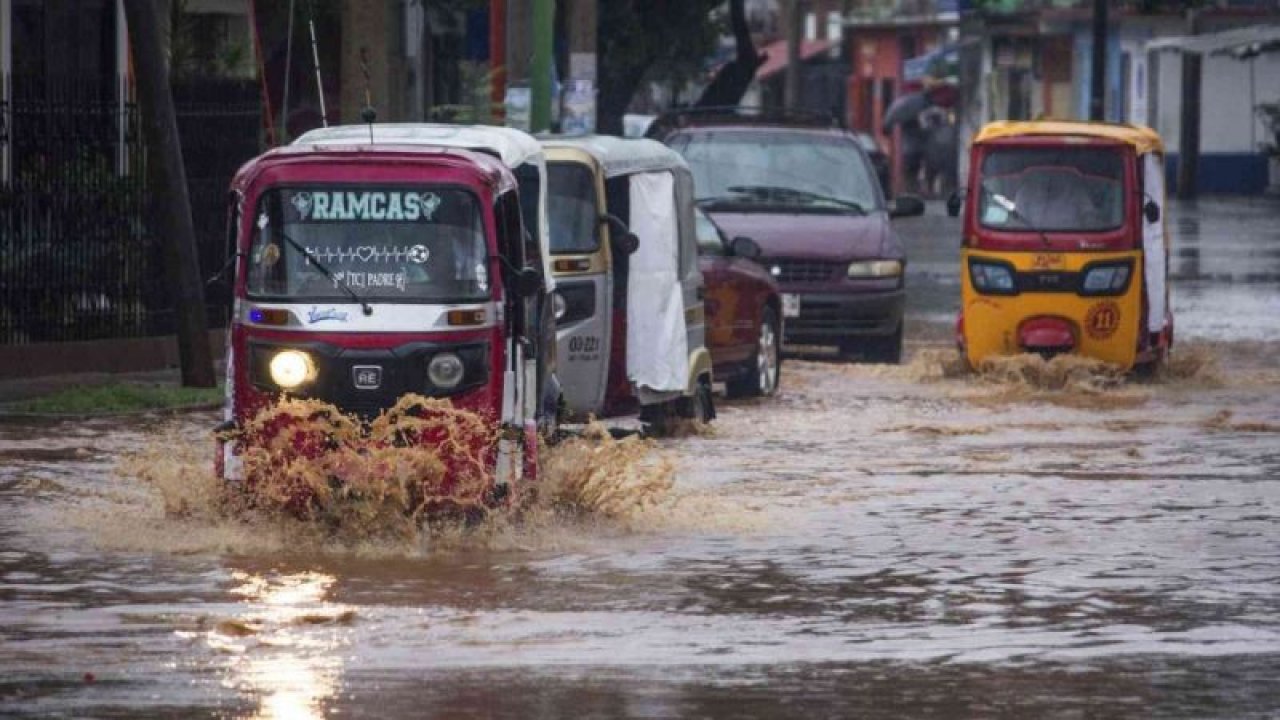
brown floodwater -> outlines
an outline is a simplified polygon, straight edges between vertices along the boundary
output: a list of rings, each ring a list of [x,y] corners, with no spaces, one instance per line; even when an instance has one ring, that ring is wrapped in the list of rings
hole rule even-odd
[[[56,717],[755,717],[1090,717],[1269,718],[1280,713],[1280,365],[1268,315],[1251,331],[1185,333],[1165,375],[1139,383],[1078,360],[1019,359],[975,374],[964,373],[945,344],[942,305],[912,313],[911,362],[899,367],[846,365],[812,354],[785,362],[782,395],[768,402],[723,402],[713,429],[655,443],[591,436],[554,451],[547,485],[519,517],[499,513],[469,528],[449,524],[381,535],[360,523],[318,525],[281,514],[230,511],[211,471],[213,413],[180,418],[0,425],[0,715]],[[1208,300],[1178,299],[1190,328],[1204,327],[1220,299],[1201,278]],[[1263,306],[1278,297],[1275,288],[1255,286]]]
[[[227,514],[209,469],[211,413],[175,421],[94,422],[0,427],[0,493],[8,510],[0,525],[0,694],[6,711],[21,715],[317,717],[343,715],[683,717],[691,715],[790,717],[809,708],[836,715],[1037,716],[1124,715],[1264,717],[1280,707],[1280,549],[1274,539],[1280,443],[1280,380],[1265,367],[1226,373],[1207,347],[1190,346],[1179,376],[1142,384],[1026,358],[1023,369],[959,376],[944,349],[918,349],[914,362],[895,368],[788,361],[786,391],[773,402],[726,404],[713,431],[656,444],[595,438],[567,446],[547,492],[521,518],[495,517],[475,528],[436,528],[413,537],[337,533],[284,517]]]

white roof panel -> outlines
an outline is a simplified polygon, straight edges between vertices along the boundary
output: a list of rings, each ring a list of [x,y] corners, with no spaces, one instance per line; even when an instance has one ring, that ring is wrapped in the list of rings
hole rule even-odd
[[[1150,51],[1173,51],[1194,54],[1233,54],[1246,56],[1255,55],[1259,53],[1280,50],[1280,25],[1249,26],[1248,27],[1214,33],[1162,38],[1147,43],[1146,48]]]
[[[600,165],[605,176],[609,178],[632,173],[661,171],[687,167],[682,156],[662,143],[649,139],[634,139],[597,135],[584,137],[544,139],[542,144],[547,147],[559,147],[576,148],[591,154]]]
[[[487,151],[497,155],[508,167],[515,168],[526,163],[542,164],[542,148],[532,136],[517,129],[497,126],[420,123],[382,123],[370,125],[345,125],[311,130],[295,140],[293,145],[364,145],[379,144],[420,145]]]

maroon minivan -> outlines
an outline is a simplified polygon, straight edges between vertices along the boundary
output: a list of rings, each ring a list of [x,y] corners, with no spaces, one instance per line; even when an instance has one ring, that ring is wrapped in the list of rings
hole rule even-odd
[[[895,364],[902,358],[905,254],[890,225],[890,217],[921,215],[925,208],[919,197],[901,195],[887,207],[873,166],[853,134],[838,127],[792,117],[773,117],[739,111],[682,114],[673,122],[656,122],[653,134],[683,155],[692,171],[699,205],[729,237],[748,236],[763,250],[759,261],[777,280],[782,293],[786,343],[835,346],[843,356]]]

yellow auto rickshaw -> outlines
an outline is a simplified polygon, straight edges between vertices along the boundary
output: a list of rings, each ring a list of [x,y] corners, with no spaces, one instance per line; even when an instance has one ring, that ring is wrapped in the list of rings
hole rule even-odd
[[[1165,167],[1161,138],[1149,128],[1130,125],[1057,121],[991,123],[983,128],[972,143],[968,187],[948,203],[949,214],[958,216],[963,206],[962,301],[956,329],[959,348],[972,366],[997,355],[1078,353],[1129,369],[1152,369],[1166,356],[1174,335],[1168,292],[1168,241],[1165,224]]]

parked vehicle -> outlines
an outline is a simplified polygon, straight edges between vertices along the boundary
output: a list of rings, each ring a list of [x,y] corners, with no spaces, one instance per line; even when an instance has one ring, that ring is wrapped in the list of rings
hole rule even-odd
[[[384,123],[379,124],[333,126],[311,130],[296,139],[294,145],[334,147],[338,146],[397,145],[429,146],[470,150],[496,156],[511,169],[517,181],[525,228],[534,234],[541,247],[540,253],[547,264],[543,272],[553,290],[554,278],[549,265],[549,234],[546,204],[546,160],[540,144],[533,136],[516,129],[499,126],[432,123]]]
[[[924,208],[920,198],[902,194],[888,208],[871,163],[855,137],[841,128],[804,118],[735,112],[689,113],[655,123],[655,133],[684,156],[694,174],[699,204],[729,236],[750,235],[762,249],[761,261],[776,278],[783,294],[784,338],[790,344],[835,345],[842,354],[880,362],[899,362],[902,353],[905,255],[889,223],[890,217],[920,215]]]
[[[707,344],[712,356],[715,378],[724,381],[728,397],[772,396],[780,386],[782,361],[781,350],[783,324],[780,293],[776,282],[766,269],[757,262],[761,252],[754,240],[746,236],[728,238],[700,208],[696,213],[699,263],[706,285],[704,302],[707,321]]]
[[[1030,352],[1043,354],[1078,353],[1128,368],[1152,369],[1165,357],[1173,340],[1173,318],[1168,299],[1168,243],[1164,219],[1165,201],[1163,144],[1150,128],[1129,125],[1054,121],[993,123],[983,128],[972,144],[968,190],[949,201],[949,211],[956,216],[963,205],[962,304],[957,324],[957,343],[973,366],[991,356]]]
[[[369,417],[388,409],[408,392],[441,399],[491,419],[501,429],[492,461],[498,486],[535,475],[539,427],[554,424],[555,407],[546,389],[554,356],[554,326],[539,322],[539,308],[550,305],[540,247],[525,228],[516,178],[508,166],[489,154],[404,143],[377,143],[371,145],[297,144],[273,150],[246,164],[233,180],[231,218],[236,253],[235,310],[229,334],[227,423],[238,429],[282,396],[326,400],[344,411]],[[220,473],[233,480],[242,476],[240,442],[225,442],[220,449]]]
[[[873,167],[881,189],[882,194],[886,199],[893,196],[890,163],[888,155],[883,151],[875,137],[869,132],[854,130],[853,135],[865,152]]]
[[[615,416],[638,412],[644,425],[660,433],[675,416],[707,421],[714,417],[711,389],[713,362],[706,346],[702,275],[698,267],[692,176],[680,156],[655,141],[597,137],[546,140],[552,263],[557,279],[559,353],[566,405],[573,416]]]
[[[545,392],[540,402],[549,409],[560,402],[561,390],[554,344],[555,328],[550,292],[555,289],[555,278],[550,266],[550,247],[547,205],[547,167],[542,147],[534,137],[517,129],[498,126],[431,123],[388,123],[390,124],[335,126],[309,131],[296,140],[294,144],[326,146],[362,146],[372,141],[378,144],[399,144],[471,150],[497,157],[511,170],[517,182],[524,227],[537,242],[547,292],[533,310],[532,325],[544,344],[552,346],[552,352],[546,363],[539,366],[538,386]],[[549,410],[543,417],[549,422],[556,416]],[[550,427],[543,427],[544,435],[549,433]]]

